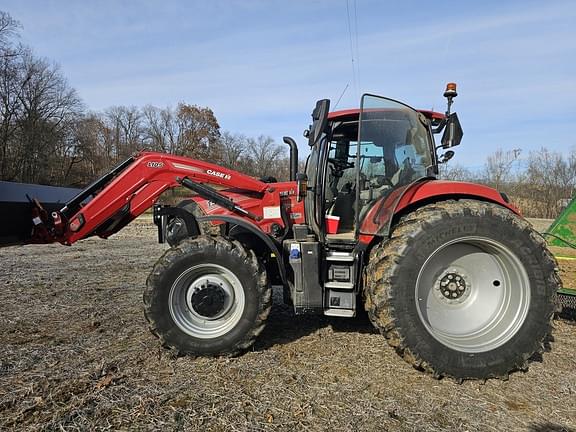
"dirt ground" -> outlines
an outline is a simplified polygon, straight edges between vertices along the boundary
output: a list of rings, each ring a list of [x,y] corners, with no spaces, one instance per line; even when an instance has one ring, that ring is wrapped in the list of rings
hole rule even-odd
[[[365,319],[352,320],[317,317],[294,317],[286,306],[275,304],[266,328],[251,351],[234,359],[174,358],[148,331],[142,312],[142,292],[148,272],[165,247],[156,243],[155,229],[149,221],[137,221],[109,240],[89,239],[68,248],[58,245],[0,248],[2,298],[0,316],[0,430],[186,430],[219,431],[268,430],[417,431],[563,431],[576,430],[576,327],[573,321],[557,320],[551,352],[533,360],[527,373],[514,373],[508,381],[466,382],[460,385],[448,380],[437,380],[410,367],[393,351]],[[576,272],[571,261],[561,261],[567,279]]]

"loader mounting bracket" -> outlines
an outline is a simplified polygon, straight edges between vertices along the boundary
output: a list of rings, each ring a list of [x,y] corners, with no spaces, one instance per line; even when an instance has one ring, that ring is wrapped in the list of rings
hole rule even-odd
[[[170,206],[171,205],[162,205],[156,204],[153,209],[153,220],[158,229],[158,239],[159,243],[164,243],[166,240],[166,229],[169,223],[173,218],[177,217],[185,221],[187,231],[189,236],[194,237],[200,235],[200,230],[195,216],[183,208]]]

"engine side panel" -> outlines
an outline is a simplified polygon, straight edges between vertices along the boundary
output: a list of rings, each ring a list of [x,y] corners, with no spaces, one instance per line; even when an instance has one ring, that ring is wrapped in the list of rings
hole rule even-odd
[[[304,223],[304,201],[297,201],[295,182],[279,182],[269,184],[269,188],[274,190],[262,196],[258,197],[251,195],[245,191],[230,189],[220,190],[219,192],[230,199],[243,208],[261,217],[263,219],[257,223],[266,234],[274,234],[274,225],[279,225],[287,229],[294,224],[299,224]],[[198,204],[204,214],[209,216],[234,214],[223,207],[219,206],[204,198],[196,196],[191,198]]]

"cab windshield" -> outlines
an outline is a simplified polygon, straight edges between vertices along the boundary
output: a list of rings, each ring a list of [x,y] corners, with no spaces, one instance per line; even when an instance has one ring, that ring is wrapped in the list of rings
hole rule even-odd
[[[375,202],[395,189],[409,184],[421,178],[426,177],[432,164],[431,139],[426,119],[422,114],[410,107],[399,102],[385,98],[375,96],[365,95],[362,101],[362,108],[360,124],[358,153],[359,167],[359,221],[363,221],[363,217]]]
[[[407,184],[418,178],[426,176],[427,170],[432,164],[429,132],[426,126],[426,121],[422,114],[408,106],[392,100],[379,97],[365,96],[363,102],[363,109],[361,118],[359,155],[360,161],[360,178],[374,186],[385,184],[392,186]]]
[[[337,216],[339,220],[337,238],[354,238],[354,232],[377,234],[383,228],[393,211],[394,203],[389,201],[401,196],[391,192],[401,189],[419,179],[430,176],[433,166],[433,144],[429,123],[425,116],[412,108],[399,102],[385,98],[368,95],[363,95],[360,118],[342,116],[333,122],[326,146],[320,147],[329,154],[322,156],[318,153],[316,157],[327,161],[325,169],[317,173],[318,177],[316,184],[323,185],[322,202],[317,203],[328,216]],[[378,211],[371,216],[369,221],[365,219],[376,203],[381,203]],[[316,174],[310,170],[309,175]]]

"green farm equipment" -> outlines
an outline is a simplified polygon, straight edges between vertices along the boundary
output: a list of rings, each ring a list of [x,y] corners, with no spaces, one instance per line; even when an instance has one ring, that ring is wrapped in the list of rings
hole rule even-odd
[[[564,247],[568,246],[576,249],[576,197],[574,197],[567,206],[550,226],[546,234],[550,236],[548,243],[552,246]]]
[[[548,243],[550,246],[563,247],[570,247],[576,250],[576,195],[550,226],[544,235],[548,237]],[[557,296],[559,304],[563,307],[563,315],[572,316],[576,317],[576,287],[565,287],[558,290]],[[557,260],[572,260],[576,258],[564,256],[560,254],[555,254]]]

